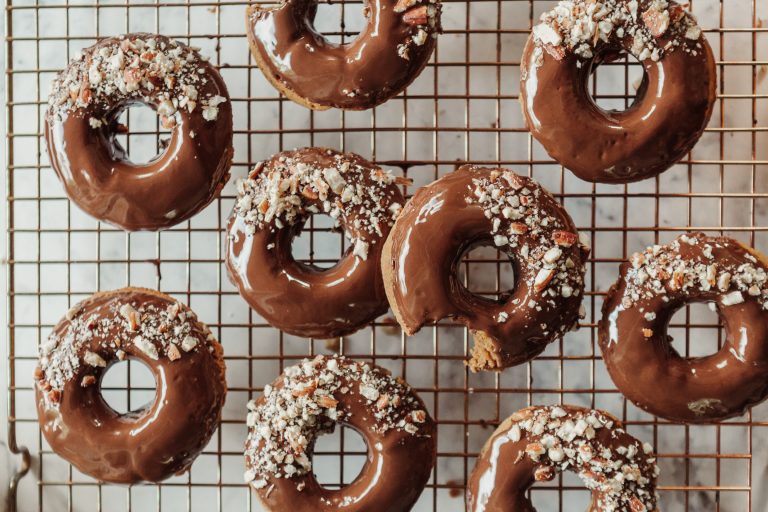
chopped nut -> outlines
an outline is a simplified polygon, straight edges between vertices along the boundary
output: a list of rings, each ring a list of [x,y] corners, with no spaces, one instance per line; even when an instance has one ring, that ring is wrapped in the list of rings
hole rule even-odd
[[[91,375],[87,375],[82,378],[81,383],[81,387],[88,387],[96,383],[96,379],[95,376]]]
[[[338,405],[338,401],[332,397],[327,395],[321,395],[317,400],[319,405],[325,408],[334,408]]]
[[[563,247],[570,247],[574,245],[578,242],[578,235],[570,232],[564,231],[556,231],[553,235],[553,239],[556,244]]]
[[[536,481],[550,481],[554,479],[555,475],[555,471],[552,467],[548,466],[541,466],[535,469],[534,476]]]
[[[173,344],[170,344],[167,350],[167,355],[170,360],[173,361],[180,359],[181,355],[181,354],[177,346]]]
[[[82,359],[89,365],[95,367],[106,367],[106,361],[98,354],[90,351],[86,351]]]
[[[654,334],[652,329],[647,328],[643,328],[642,331],[644,337],[647,338],[651,338],[653,335]]]
[[[534,289],[539,292],[545,289],[553,278],[555,274],[555,270],[553,269],[542,268],[538,273],[535,278],[534,283]]]
[[[414,26],[427,25],[429,21],[429,15],[427,6],[420,6],[411,9],[404,13],[402,18],[405,23]]]

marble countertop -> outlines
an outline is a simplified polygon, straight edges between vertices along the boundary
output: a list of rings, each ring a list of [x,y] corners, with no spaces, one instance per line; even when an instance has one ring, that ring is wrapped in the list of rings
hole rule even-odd
[[[235,67],[223,71],[233,97],[259,97],[265,101],[236,105],[235,124],[241,131],[257,128],[265,133],[236,137],[236,162],[256,161],[281,149],[310,144],[337,146],[385,161],[418,160],[457,160],[523,161],[547,157],[523,132],[517,99],[499,101],[482,99],[494,94],[517,95],[517,66],[474,67],[466,79],[463,67],[428,68],[408,91],[428,99],[394,100],[376,110],[375,125],[382,128],[373,138],[368,130],[373,124],[371,113],[309,112],[290,103],[281,103],[258,71],[245,72]],[[73,301],[94,291],[127,285],[150,286],[174,293],[192,289],[192,306],[206,322],[222,325],[218,334],[228,354],[274,356],[278,350],[291,357],[307,354],[307,342],[267,328],[241,329],[236,326],[255,320],[212,259],[220,257],[221,235],[212,233],[232,207],[233,183],[226,187],[223,198],[192,221],[190,234],[176,229],[162,234],[125,234],[107,229],[96,235],[96,223],[63,200],[63,193],[49,169],[43,168],[40,189],[31,175],[19,175],[17,197],[47,197],[41,217],[20,205],[17,218],[23,227],[40,227],[50,265],[41,265],[41,282],[19,284],[22,289],[50,291],[41,319],[35,316],[36,303],[18,302],[17,319],[50,326],[66,309],[68,298],[52,298],[59,291],[70,292]],[[571,196],[564,203],[578,225],[591,234],[595,257],[603,261],[622,258],[656,240],[668,241],[686,226],[724,226],[725,232],[768,251],[768,237],[731,227],[768,225],[768,165],[749,161],[768,162],[768,131],[721,133],[716,130],[706,133],[692,155],[701,164],[676,166],[659,179],[623,187],[587,185],[554,165],[517,165],[518,172],[529,172],[554,192]],[[554,357],[496,375],[468,375],[459,362],[407,361],[407,377],[413,386],[467,389],[463,393],[425,394],[430,407],[439,407],[442,420],[494,421],[528,403],[528,393],[473,393],[482,388],[532,389],[532,401],[553,404],[562,396],[537,390],[567,387],[562,399],[581,404],[591,401],[630,420],[649,419],[614,393],[589,393],[591,388],[614,389],[601,362],[562,361],[563,356],[591,356],[594,348],[591,329],[583,329],[545,352]],[[71,497],[66,488],[45,487],[43,509],[49,511],[66,510],[70,498],[76,511],[92,511],[98,501],[122,510],[129,499],[135,510],[154,510],[160,501],[164,510],[259,509],[243,486],[217,491],[212,482],[241,483],[241,459],[225,456],[222,473],[217,473],[217,451],[238,452],[243,436],[242,424],[225,430],[187,476],[175,478],[168,487],[111,488],[76,487]],[[768,428],[748,428],[738,422],[720,427],[637,427],[630,430],[643,439],[655,439],[661,453],[712,454],[719,445],[721,453],[754,454],[750,469],[744,459],[692,458],[687,467],[681,458],[662,458],[663,485],[699,487],[747,485],[751,474],[753,504],[768,503]],[[528,24],[529,2],[476,2],[468,13],[463,2],[447,3],[438,53],[440,63],[518,61]],[[202,51],[234,66],[248,63],[242,31],[242,4],[214,11],[201,4],[187,21],[182,6],[142,11],[138,2],[128,22],[118,8],[98,18],[101,35],[143,30],[178,34],[190,29]],[[768,127],[767,66],[728,66],[721,93],[750,95],[753,73],[762,98],[753,103],[734,100],[715,112],[710,127]],[[704,27],[718,26],[721,13],[727,26],[751,27],[752,1],[694,0],[693,7]],[[408,354],[459,356],[465,353],[464,332],[430,328],[406,341]],[[248,368],[232,360],[227,374],[230,385],[240,388],[262,387],[280,371],[277,360],[267,360]],[[468,429],[440,427],[440,450],[477,452],[491,430],[474,425]],[[401,374],[401,340],[399,332],[376,327],[376,361]],[[714,510],[715,492],[664,492],[663,510]],[[712,35],[716,53],[723,60],[750,60],[751,38]],[[436,479],[443,486],[460,485],[471,459],[440,457]],[[461,501],[449,488],[426,493],[416,510],[463,511]],[[590,268],[589,283],[593,291],[604,291],[616,277],[616,264],[600,263]],[[39,66],[57,70],[67,61],[65,44],[41,45]],[[23,512],[38,509],[37,475],[23,480],[19,503]],[[477,289],[499,287],[495,272],[480,262],[468,268]],[[424,165],[409,170],[418,187],[451,170],[453,165]],[[70,51],[90,42],[94,17],[70,19],[69,30],[86,38],[70,42]],[[242,419],[249,393],[230,393],[224,413],[226,419]],[[371,353],[371,329],[343,340],[345,350],[360,354]],[[69,477],[68,466],[54,456],[45,456],[45,481]],[[745,492],[721,492],[721,511],[743,512]],[[624,92],[624,75],[606,71],[599,79],[602,92]],[[43,13],[38,21],[40,32],[62,36],[60,15]],[[334,235],[315,242],[316,257],[339,255],[339,239]],[[35,67],[33,47],[22,47],[15,53],[14,69]],[[17,417],[35,418],[29,393],[17,394]],[[40,111],[17,119],[16,131],[39,130]],[[337,458],[317,463],[322,478],[333,479],[340,471]],[[17,258],[35,260],[34,240],[17,240]],[[34,333],[17,333],[17,347],[29,356],[37,340]],[[36,430],[27,424],[19,437],[36,453],[40,447]],[[34,19],[20,14],[14,33],[34,34]],[[0,482],[6,482],[11,462],[5,450],[0,448]],[[556,510],[555,492],[540,495],[540,510]],[[218,46],[203,35],[217,28],[231,35]],[[83,233],[66,240],[53,235],[59,228],[80,227]],[[446,99],[434,104],[434,89],[441,95],[471,94],[472,101]],[[755,61],[768,62],[768,36],[759,43]],[[585,492],[565,493],[566,502],[585,507]],[[755,17],[768,21],[768,1],[758,0]],[[30,386],[29,365],[19,364],[19,381]],[[587,300],[588,320],[594,322],[599,299]],[[0,425],[6,425],[6,393],[0,393]],[[755,408],[752,419],[768,421],[768,406]],[[55,263],[57,258],[71,261],[69,279]],[[478,31],[468,43],[461,32],[468,24]],[[308,254],[308,237],[302,237],[294,250]],[[325,449],[337,450],[338,436],[323,441]],[[697,308],[693,317],[707,323],[714,319]],[[248,171],[244,164],[232,169],[235,179]],[[3,287],[0,302],[5,316],[7,293]],[[409,128],[425,128],[401,132],[406,110]],[[202,483],[202,487],[188,493],[187,482]],[[321,340],[312,345],[317,352],[328,350]],[[192,258],[191,265],[162,263]],[[95,258],[110,262],[97,266],[85,263]],[[496,38],[497,25],[512,31]],[[44,96],[50,76],[44,76],[40,95]],[[494,259],[494,253],[480,251],[475,256]],[[0,154],[4,154],[5,132],[0,133]],[[0,359],[7,361],[6,345],[1,343]],[[341,136],[341,126],[360,129]],[[657,201],[651,196],[661,191],[670,196]],[[310,136],[310,121],[315,128],[328,128]],[[73,480],[88,483],[88,478],[74,473]],[[29,278],[28,268],[18,268],[21,277]],[[291,132],[276,137],[280,125]],[[39,146],[21,147],[35,155]],[[578,486],[578,480],[568,477],[565,484]],[[690,332],[697,341],[706,331]],[[346,449],[361,448],[353,439]],[[497,70],[503,90],[496,90]],[[147,399],[139,391],[131,400]],[[147,384],[139,374],[132,381]],[[545,3],[534,2],[537,13]],[[3,243],[3,271],[7,250]],[[36,457],[32,473],[40,469]],[[466,124],[479,130],[463,131]],[[5,383],[6,364],[0,370]]]

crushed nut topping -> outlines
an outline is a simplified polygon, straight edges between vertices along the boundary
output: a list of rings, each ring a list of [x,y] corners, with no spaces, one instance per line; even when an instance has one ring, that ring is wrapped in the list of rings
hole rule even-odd
[[[557,472],[569,469],[578,473],[588,489],[594,491],[597,498],[596,509],[606,512],[631,510],[641,512],[656,510],[657,497],[654,489],[659,472],[651,445],[640,442],[615,424],[614,420],[599,411],[580,409],[567,410],[558,406],[524,409],[511,417],[513,422],[505,435],[512,442],[527,442],[518,459],[518,463],[527,457],[537,465],[535,480],[551,480]]]
[[[404,42],[397,46],[397,52],[400,57],[405,60],[410,60],[411,52],[414,47],[420,47],[426,44],[430,37],[436,37],[440,30],[440,26],[441,4],[439,0],[398,0],[394,8],[394,12],[402,15],[403,22],[412,27],[412,35]]]
[[[201,92],[207,81],[205,60],[196,50],[181,43],[163,37],[142,34],[121,36],[118,41],[105,40],[78,53],[53,82],[49,102],[49,114],[61,117],[74,110],[91,106],[109,110],[117,101],[134,100],[157,104],[157,110],[164,127],[171,128],[177,124],[179,111],[185,110],[191,113],[197,109],[207,121],[217,120],[220,104],[227,101],[225,97],[208,93],[205,97]],[[93,110],[94,117],[88,119],[92,128],[97,129],[107,122],[104,116],[110,112]]]
[[[533,36],[538,52],[538,62],[541,63],[542,51],[546,51],[558,60],[562,60],[567,53],[571,52],[584,59],[592,58],[601,44],[615,45],[619,43],[640,61],[651,59],[658,62],[666,52],[673,52],[678,48],[695,55],[701,47],[700,41],[701,31],[695,18],[679,4],[673,1],[661,0],[560,0],[553,9],[542,14],[539,24],[533,28]]]
[[[514,250],[520,264],[526,271],[515,279],[526,280],[526,286],[536,294],[530,294],[528,304],[532,310],[556,308],[560,298],[580,297],[584,286],[585,261],[583,255],[589,251],[586,241],[580,242],[579,237],[562,219],[551,215],[542,206],[543,200],[556,205],[554,198],[533,180],[518,175],[508,170],[499,169],[488,173],[487,177],[473,179],[466,201],[480,206],[491,223],[490,235],[495,245],[502,250]],[[566,330],[572,327],[563,325],[559,329]]]
[[[107,367],[113,353],[120,361],[126,357],[123,349],[132,345],[152,359],[158,359],[162,354],[173,361],[181,356],[176,346],[183,346],[184,340],[190,338],[211,341],[213,337],[209,330],[199,321],[194,313],[176,303],[167,309],[161,308],[150,302],[144,304],[134,300],[126,302],[126,296],[116,295],[94,309],[87,311],[87,301],[80,303],[68,313],[65,319],[39,347],[39,370],[35,373],[41,389],[62,391],[66,383],[78,376],[82,367]],[[94,383],[84,377],[83,386]]]
[[[312,472],[311,448],[319,435],[333,432],[336,424],[356,414],[370,415],[375,421],[375,429],[380,435],[396,430],[411,435],[426,435],[422,429],[428,417],[421,403],[402,379],[394,378],[384,369],[338,356],[325,356],[321,355],[287,368],[276,382],[265,387],[263,397],[249,402],[247,421],[249,429],[245,453],[248,468],[244,476],[245,481],[257,489],[266,488],[270,478],[288,478],[300,476]]]
[[[645,312],[645,302],[659,297],[668,302],[670,294],[684,294],[713,293],[722,307],[734,306],[749,300],[755,300],[768,310],[768,270],[760,261],[736,241],[725,238],[712,238],[700,233],[681,236],[668,245],[656,245],[632,256],[624,277],[625,286],[621,301],[624,309],[640,307],[647,322],[655,321],[656,315],[651,311]]]
[[[287,226],[303,223],[310,214],[325,213],[335,220],[337,228],[343,227],[346,236],[351,242],[354,256],[366,261],[370,245],[379,242],[383,236],[385,227],[391,227],[403,207],[395,186],[405,182],[380,168],[367,169],[346,155],[327,150],[326,155],[333,165],[323,166],[313,162],[311,154],[305,158],[300,151],[283,154],[269,161],[258,164],[248,179],[242,179],[237,182],[238,198],[233,212],[245,220],[248,234],[267,228],[277,230]]]

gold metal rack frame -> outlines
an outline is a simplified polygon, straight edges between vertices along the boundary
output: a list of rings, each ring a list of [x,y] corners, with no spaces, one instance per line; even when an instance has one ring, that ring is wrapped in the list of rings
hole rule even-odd
[[[285,367],[305,356],[337,350],[349,356],[375,362],[406,378],[424,399],[439,425],[437,465],[415,511],[463,511],[463,487],[482,445],[502,418],[529,404],[571,403],[606,409],[626,422],[631,433],[652,443],[659,453],[661,509],[667,511],[764,512],[768,506],[768,407],[762,405],[743,417],[712,426],[676,426],[648,415],[626,402],[608,377],[596,343],[596,326],[605,289],[616,279],[619,263],[635,251],[693,229],[732,236],[766,252],[768,241],[768,0],[692,0],[692,6],[716,54],[719,77],[718,99],[710,126],[692,153],[661,177],[629,186],[592,185],[578,180],[551,160],[525,129],[518,103],[520,54],[533,22],[555,2],[532,0],[444,0],[443,34],[431,63],[405,93],[370,112],[311,112],[279,96],[251,60],[244,32],[245,1],[6,0],[6,19],[8,286],[8,438],[16,470],[11,486],[10,511],[207,511],[262,510],[242,480],[246,403]],[[223,228],[233,203],[235,178],[243,177],[255,162],[281,150],[310,145],[323,145],[356,152],[414,180],[407,193],[466,162],[505,166],[538,179],[561,200],[592,243],[583,326],[530,363],[499,373],[471,374],[463,364],[471,343],[465,328],[444,321],[408,338],[388,316],[354,335],[338,340],[308,340],[282,334],[250,310],[228,281],[223,266]],[[233,178],[217,201],[190,221],[166,232],[128,234],[89,218],[68,201],[48,162],[42,128],[50,80],[77,51],[101,37],[136,31],[160,32],[196,46],[222,69],[235,110],[235,156]],[[40,432],[36,417],[32,378],[37,346],[71,304],[95,291],[129,285],[155,287],[190,304],[224,344],[229,390],[221,427],[190,472],[158,485],[123,487],[98,483],[76,471],[51,451]],[[315,462],[321,482],[332,487],[351,482],[365,457],[365,448],[355,433],[344,429],[319,441]],[[704,307],[690,307],[675,315],[672,331],[678,351],[692,357],[712,353],[723,340],[717,318]],[[492,248],[479,248],[464,256],[462,271],[469,289],[494,298],[514,284],[510,263]],[[599,67],[593,79],[592,96],[603,107],[624,108],[630,104],[642,70],[628,59]],[[130,410],[152,398],[153,383],[139,363],[115,366],[104,383],[104,395],[117,409]],[[304,260],[329,267],[347,247],[324,216],[311,219],[293,249]],[[590,498],[575,475],[566,474],[530,493],[541,511],[582,511]],[[315,26],[334,41],[349,41],[362,26],[362,3],[349,1],[320,5]],[[132,107],[124,120],[130,130],[122,140],[135,159],[152,157],[164,136],[152,111]]]

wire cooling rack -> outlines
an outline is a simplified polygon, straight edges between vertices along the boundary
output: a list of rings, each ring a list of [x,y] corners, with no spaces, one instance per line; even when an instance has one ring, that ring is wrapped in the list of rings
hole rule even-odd
[[[245,404],[285,367],[303,356],[335,350],[380,364],[405,377],[418,391],[439,423],[438,464],[416,511],[463,511],[463,487],[480,447],[501,419],[526,404],[570,403],[604,408],[626,421],[632,433],[654,444],[660,456],[662,510],[763,512],[768,502],[768,408],[760,406],[744,417],[713,426],[679,426],[656,420],[625,402],[609,380],[597,348],[595,330],[604,290],[616,279],[619,261],[648,244],[668,241],[681,232],[696,229],[732,236],[768,251],[768,0],[693,0],[693,5],[718,59],[719,97],[710,126],[691,155],[657,179],[628,186],[595,186],[577,180],[550,160],[524,128],[518,103],[519,58],[532,22],[553,3],[527,0],[446,0],[442,34],[433,61],[405,94],[370,112],[311,112],[279,97],[252,63],[243,31],[245,2],[163,1],[6,0],[8,241],[9,245],[9,444],[16,457],[18,472],[12,482],[11,502],[21,511],[162,510],[260,510],[242,480]],[[462,364],[471,343],[464,328],[445,322],[406,338],[388,316],[359,333],[340,340],[305,340],[279,333],[246,307],[226,278],[222,265],[223,227],[234,200],[234,179],[214,204],[187,223],[166,232],[127,234],[92,220],[69,203],[48,164],[41,128],[49,82],[75,52],[98,38],[130,31],[161,32],[197,46],[220,66],[234,104],[236,151],[232,177],[243,177],[254,162],[280,150],[307,145],[325,145],[359,153],[415,180],[408,193],[465,162],[507,166],[536,178],[560,198],[593,244],[582,329],[553,345],[537,360],[499,374],[470,374]],[[155,287],[189,303],[212,328],[225,347],[230,389],[221,427],[190,472],[158,485],[126,487],[102,485],[77,472],[53,453],[42,438],[35,417],[32,373],[37,344],[72,303],[95,291],[129,285]],[[353,480],[366,452],[358,437],[344,429],[319,441],[316,465],[322,483],[334,487]],[[711,353],[722,342],[717,319],[704,308],[692,307],[676,315],[672,332],[677,348],[691,357]],[[462,271],[470,290],[494,297],[514,283],[510,265],[494,249],[480,248],[465,256]],[[602,106],[621,108],[631,103],[641,72],[635,63],[627,60],[600,67],[591,92]],[[131,409],[153,397],[153,383],[139,363],[111,369],[104,386],[105,397],[119,410]],[[297,256],[327,267],[345,250],[344,242],[323,216],[312,218],[294,248]],[[585,510],[589,498],[576,477],[566,475],[531,492],[539,510]],[[153,156],[163,135],[152,112],[130,109],[124,142],[135,160]],[[316,25],[332,40],[348,41],[362,25],[361,3],[320,4]]]

